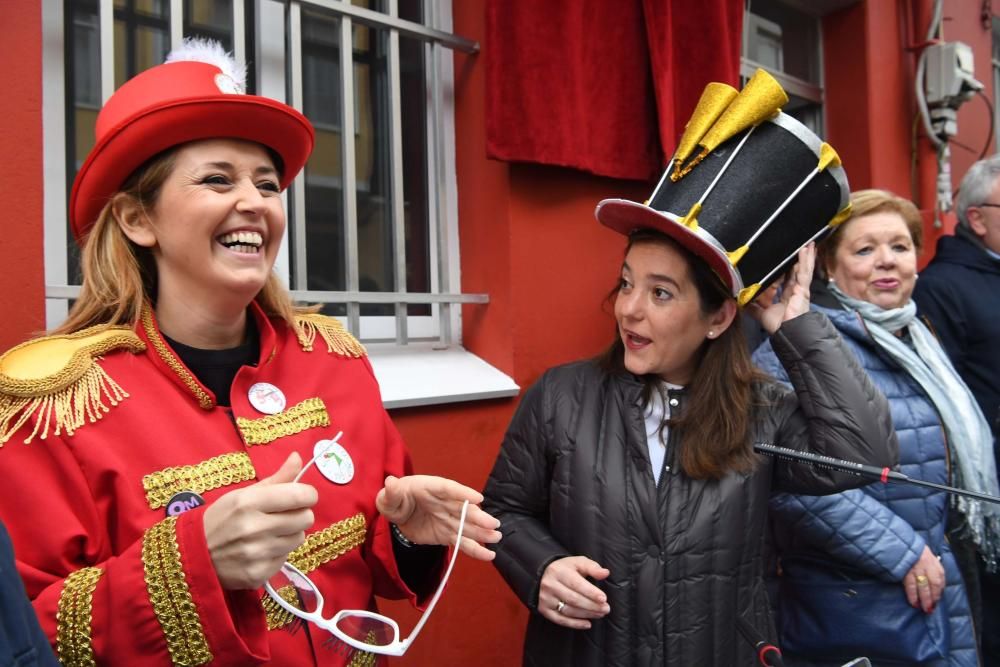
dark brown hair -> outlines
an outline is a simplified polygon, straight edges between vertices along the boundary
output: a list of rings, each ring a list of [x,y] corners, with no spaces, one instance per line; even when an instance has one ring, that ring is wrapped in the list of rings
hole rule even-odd
[[[738,315],[729,327],[716,338],[706,341],[698,351],[699,359],[693,376],[687,387],[687,399],[683,414],[669,419],[665,425],[679,434],[678,459],[686,475],[698,479],[719,479],[732,470],[744,472],[752,468],[755,460],[750,439],[751,406],[754,402],[754,383],[766,381],[766,376],[753,366]],[[684,258],[697,291],[702,314],[708,316],[718,311],[726,301],[733,298],[722,282],[706,263],[660,232],[642,228],[629,236],[625,254],[634,246],[641,243],[658,243],[672,247]],[[607,373],[627,373],[624,364],[624,347],[616,328],[615,340],[597,360]],[[642,395],[644,402],[648,402],[654,392],[660,391],[660,378],[652,373],[638,377],[644,385]],[[617,286],[608,296],[612,303],[620,290]]]

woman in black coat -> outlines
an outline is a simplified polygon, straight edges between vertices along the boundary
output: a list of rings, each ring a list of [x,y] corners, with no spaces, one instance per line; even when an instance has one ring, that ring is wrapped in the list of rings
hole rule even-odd
[[[484,508],[502,522],[495,566],[531,613],[524,649],[525,666],[692,665],[730,667],[759,663],[755,643],[775,638],[764,582],[767,505],[772,489],[822,494],[862,485],[864,479],[756,455],[752,444],[761,442],[884,466],[894,465],[898,450],[887,406],[825,316],[809,312],[809,287],[814,259],[813,240],[846,216],[849,189],[835,152],[798,123],[767,105],[783,103],[781,89],[757,74],[744,90],[760,95],[740,107],[759,113],[718,148],[711,136],[682,138],[670,179],[665,174],[647,204],[608,199],[597,207],[598,220],[629,238],[613,298],[617,333],[604,357],[553,368],[527,391],[512,421],[485,490]],[[754,370],[736,314],[802,249],[778,302],[746,308],[766,329],[795,389],[787,390]],[[721,111],[701,113],[702,107],[732,96],[711,84],[687,128],[702,131]],[[697,145],[705,151],[693,159],[683,149]],[[738,125],[726,109],[727,129]]]
[[[864,480],[754,455],[751,444],[760,441],[888,466],[894,461],[895,442],[884,399],[849,355],[825,316],[807,312],[812,253],[806,253],[785,300],[764,310],[762,320],[797,390],[793,393],[763,379],[751,367],[739,327],[731,324],[737,308],[707,267],[663,235],[643,231],[631,237],[615,306],[620,334],[604,357],[551,369],[527,392],[511,424],[485,491],[485,509],[501,520],[503,539],[497,546],[496,567],[532,612],[525,645],[525,665],[755,665],[754,647],[740,634],[741,628],[756,640],[775,639],[764,587],[762,552],[768,498],[773,488],[821,495],[860,484]]]

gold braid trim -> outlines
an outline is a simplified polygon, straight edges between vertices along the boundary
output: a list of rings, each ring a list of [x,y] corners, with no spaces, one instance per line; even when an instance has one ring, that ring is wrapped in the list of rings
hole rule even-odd
[[[304,573],[308,574],[327,562],[333,561],[349,551],[363,544],[367,534],[367,523],[363,513],[359,513],[351,517],[335,523],[320,531],[310,534],[302,545],[290,553],[288,561]],[[268,629],[278,629],[292,622],[296,618],[283,609],[265,593],[261,599],[267,616]],[[299,608],[298,598],[291,586],[278,589],[279,596]]]
[[[283,412],[256,419],[237,417],[236,423],[247,445],[262,445],[271,443],[279,438],[299,433],[310,428],[330,426],[330,419],[322,399],[318,398],[309,398]]]
[[[251,460],[245,452],[235,452],[221,455],[196,464],[177,467],[170,467],[145,475],[142,481],[150,509],[158,509],[166,506],[174,495],[181,491],[191,491],[201,493],[255,478],[256,472]]]
[[[72,334],[43,337],[18,345],[0,356],[0,447],[12,437],[14,433],[34,417],[34,426],[24,442],[28,443],[36,436],[44,440],[51,431],[56,437],[64,431],[68,436],[87,423],[93,423],[129,395],[94,361],[105,353],[123,348],[133,353],[144,351],[146,345],[128,328],[99,325]]]
[[[92,667],[96,665],[92,643],[92,608],[93,594],[104,571],[96,567],[87,567],[76,571],[66,577],[57,608],[57,652],[60,663],[69,667]]]
[[[164,633],[168,650],[174,665],[200,665],[210,662],[213,658],[202,627],[198,611],[190,592],[181,563],[180,551],[176,539],[176,517],[170,517],[147,529],[143,540],[142,555],[146,585],[151,605]]]
[[[337,319],[319,314],[302,314],[296,316],[297,336],[304,351],[311,352],[318,333],[327,344],[327,351],[343,356],[358,358],[366,355],[366,351],[363,345],[349,333]]]
[[[348,663],[348,667],[374,667],[377,663],[377,655],[373,653],[362,651],[358,649],[354,649],[351,661]],[[376,640],[376,633],[370,630],[365,640],[365,644],[374,644]]]
[[[198,400],[199,406],[203,409],[208,410],[214,408],[214,400],[207,392],[200,387],[196,379],[183,365],[171,351],[163,340],[153,321],[151,308],[147,305],[142,308],[141,323],[155,351],[172,372],[179,377],[190,393]]]
[[[267,626],[269,630],[281,628],[295,621],[296,617],[276,603],[267,593],[262,598],[262,604],[266,614]],[[279,596],[294,607],[301,609],[301,605],[294,586],[290,585],[286,585],[276,590]]]

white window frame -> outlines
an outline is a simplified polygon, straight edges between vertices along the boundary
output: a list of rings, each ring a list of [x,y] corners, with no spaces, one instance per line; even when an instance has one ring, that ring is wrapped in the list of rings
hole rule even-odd
[[[425,26],[398,18],[397,0],[386,0],[386,13],[355,6],[346,0],[255,0],[256,53],[248,59],[256,66],[258,93],[302,108],[300,20],[303,5],[328,10],[339,16],[341,63],[353,63],[353,23],[389,30],[389,66],[390,88],[399,91],[399,35],[424,41],[427,104],[427,187],[431,293],[407,293],[403,218],[401,116],[401,96],[393,95],[391,114],[392,212],[395,258],[395,292],[362,292],[358,290],[357,248],[353,142],[354,113],[342,113],[345,174],[343,193],[347,263],[347,292],[291,291],[296,301],[346,304],[347,315],[340,320],[367,345],[388,408],[516,395],[519,389],[512,379],[461,348],[461,303],[488,304],[488,294],[461,294],[455,156],[452,48],[477,53],[479,44],[451,33],[451,0],[425,0]],[[64,22],[63,0],[43,0],[43,110],[45,197],[44,211],[46,318],[49,328],[66,318],[69,300],[77,295],[80,287],[68,284],[66,217]],[[296,226],[296,275],[291,275],[288,228],[274,269],[287,284],[305,284],[305,179],[300,174],[284,194],[290,227]],[[102,100],[113,94],[113,0],[99,0]],[[234,56],[246,62],[244,2],[233,0]],[[183,37],[183,0],[170,0],[170,42],[175,46]],[[344,108],[354,110],[353,67],[343,67],[341,95]],[[394,304],[395,316],[360,316],[360,305],[373,303]],[[431,316],[408,316],[407,304],[431,304]],[[413,367],[429,365],[437,372],[413,374]],[[288,30],[276,30],[275,25],[286,25]],[[291,54],[292,62],[285,63],[286,52]],[[286,50],[286,34],[293,48]]]

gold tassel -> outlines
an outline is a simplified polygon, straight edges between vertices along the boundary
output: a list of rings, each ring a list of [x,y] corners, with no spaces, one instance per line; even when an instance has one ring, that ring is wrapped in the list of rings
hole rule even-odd
[[[348,332],[335,318],[317,314],[304,314],[296,317],[297,337],[304,350],[308,352],[312,351],[317,334],[327,343],[327,351],[341,356],[359,358],[366,355],[366,351],[363,345]]]
[[[9,440],[18,429],[35,415],[35,426],[23,443],[28,444],[36,435],[44,441],[50,431],[57,437],[63,432],[71,436],[76,429],[87,423],[94,423],[129,394],[96,363],[92,363],[88,369],[72,384],[58,391],[35,397],[22,397],[0,394],[0,447]]]

